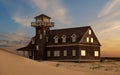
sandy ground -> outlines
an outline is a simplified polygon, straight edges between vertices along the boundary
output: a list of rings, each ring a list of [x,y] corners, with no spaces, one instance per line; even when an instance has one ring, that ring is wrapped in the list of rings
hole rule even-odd
[[[120,75],[120,72],[107,71],[99,70],[91,70],[87,68],[84,68],[84,63],[82,67],[82,64],[80,69],[79,67],[79,71],[78,69],[75,69],[77,66],[74,65],[74,66],[69,65],[72,64],[70,63],[54,62],[49,62],[47,61],[43,62],[39,62],[25,58],[9,52],[3,51],[5,50],[0,49],[0,75],[103,75],[107,74],[112,75]],[[70,66],[72,68],[74,68],[74,69],[70,69]],[[74,64],[76,63],[72,63],[73,64]],[[77,65],[78,65],[78,63],[76,64]],[[68,67],[69,69],[67,69]]]

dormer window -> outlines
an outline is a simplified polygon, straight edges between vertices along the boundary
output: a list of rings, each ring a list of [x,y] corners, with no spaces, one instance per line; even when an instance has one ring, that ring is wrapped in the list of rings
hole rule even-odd
[[[89,35],[91,35],[91,30],[89,30]]]
[[[58,35],[54,36],[53,40],[54,38],[54,43],[58,43],[59,37],[57,36]]]
[[[72,34],[71,39],[72,37],[72,42],[76,42],[77,36],[76,34]]]
[[[40,39],[42,39],[42,34],[40,34]]]
[[[62,42],[65,43],[66,41],[66,35],[64,35],[60,38],[62,38]]]

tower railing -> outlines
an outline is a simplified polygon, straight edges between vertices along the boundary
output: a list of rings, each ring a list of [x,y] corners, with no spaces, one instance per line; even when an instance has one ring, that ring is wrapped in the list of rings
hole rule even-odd
[[[31,22],[31,26],[34,27],[40,27],[38,26],[43,27],[53,27],[54,26],[54,22]]]

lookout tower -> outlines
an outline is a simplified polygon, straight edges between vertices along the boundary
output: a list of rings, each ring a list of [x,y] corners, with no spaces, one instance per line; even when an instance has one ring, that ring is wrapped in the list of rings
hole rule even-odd
[[[50,20],[51,18],[50,17],[43,14],[40,15],[35,17],[35,22],[31,22],[31,26],[35,28],[36,30],[36,34],[34,38],[34,45],[36,46],[35,50],[36,48],[35,52],[36,50],[35,55],[35,57],[33,58],[38,59],[45,59],[45,47],[48,37],[46,36],[50,34],[49,33],[50,28],[54,26],[54,22],[51,22]]]
[[[54,27],[54,22],[50,22],[51,17],[47,16],[43,14],[40,15],[35,17],[35,22],[33,22],[32,21],[31,26],[36,28],[36,36],[38,34],[42,34],[46,35],[47,31],[51,28],[49,27]]]

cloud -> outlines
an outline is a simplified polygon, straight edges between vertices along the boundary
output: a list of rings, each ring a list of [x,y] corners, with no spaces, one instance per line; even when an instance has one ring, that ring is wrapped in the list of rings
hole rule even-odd
[[[101,11],[98,15],[98,17],[101,17],[107,15],[113,11],[113,9],[117,8],[120,3],[120,0],[110,0],[106,5]]]
[[[95,20],[92,24],[94,29],[97,34],[97,36],[98,36],[102,46],[101,48],[102,52],[102,56],[119,56],[120,51],[118,47],[119,47],[120,43],[120,34],[119,36],[120,30],[120,10],[118,9],[120,6],[120,0],[110,0],[103,8],[98,14],[98,19]]]
[[[17,23],[20,25],[24,27],[26,27],[30,26],[32,19],[26,17],[18,16],[14,16],[12,17],[16,24]]]
[[[33,2],[35,7],[41,12],[47,14],[53,18],[55,18],[53,19],[62,24],[69,24],[70,22],[70,21],[67,15],[67,10],[62,4],[60,1],[61,0],[32,0],[32,2]]]

